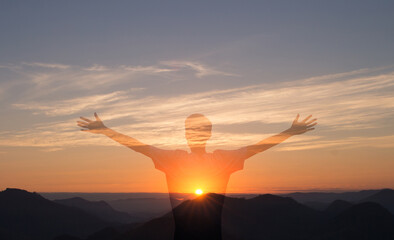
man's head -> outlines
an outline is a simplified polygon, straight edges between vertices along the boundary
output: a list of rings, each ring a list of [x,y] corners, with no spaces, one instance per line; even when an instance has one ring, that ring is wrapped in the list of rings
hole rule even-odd
[[[185,136],[187,140],[188,144],[190,148],[201,147],[205,147],[205,145],[207,141],[211,136],[212,123],[210,122],[208,118],[201,114],[193,114],[189,116],[188,116],[185,121]]]

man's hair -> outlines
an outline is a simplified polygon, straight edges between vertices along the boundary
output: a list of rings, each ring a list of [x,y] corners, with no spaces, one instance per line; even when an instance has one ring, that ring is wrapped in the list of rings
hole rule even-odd
[[[201,129],[202,130],[207,130],[211,131],[212,127],[212,124],[210,120],[202,114],[196,113],[188,116],[185,121],[185,128],[187,129],[191,128],[195,128],[197,127]]]

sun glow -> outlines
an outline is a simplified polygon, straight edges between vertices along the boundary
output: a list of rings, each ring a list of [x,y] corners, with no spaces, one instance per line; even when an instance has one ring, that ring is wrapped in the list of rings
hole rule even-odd
[[[204,192],[200,189],[196,189],[195,192],[196,195],[200,195]]]

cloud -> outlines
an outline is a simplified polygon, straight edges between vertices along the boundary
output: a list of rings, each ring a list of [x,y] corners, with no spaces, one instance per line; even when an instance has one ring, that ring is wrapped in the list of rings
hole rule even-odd
[[[91,66],[86,68],[83,68],[83,70],[90,71],[96,71],[100,72],[101,71],[105,71],[109,70],[108,67],[101,65],[95,64]]]
[[[45,148],[39,149],[43,152],[55,152],[63,150],[63,148],[59,147],[51,147],[47,148]]]
[[[0,70],[2,67],[2,69],[17,70],[21,68],[20,66],[12,65],[0,65]]]
[[[47,116],[57,116],[70,115],[75,113],[80,112],[85,109],[90,109],[96,106],[101,106],[111,104],[122,99],[123,91],[118,91],[107,94],[96,95],[83,97],[64,100],[50,102],[49,104],[45,105],[41,103],[31,102],[27,104],[13,104],[13,106],[19,109],[28,110],[33,110],[34,113],[37,114],[44,112]]]
[[[173,72],[177,71],[177,69],[169,68],[163,68],[155,66],[122,66],[123,69],[128,71],[140,73],[154,74],[159,73]]]
[[[7,88],[8,92],[20,93],[20,98],[23,102],[27,99],[41,99],[58,94],[67,95],[74,97],[79,95],[87,91],[107,90],[117,88],[121,88],[134,82],[143,80],[148,82],[159,79],[167,81],[172,81],[175,79],[187,79],[191,82],[195,77],[200,78],[211,75],[234,76],[233,74],[215,70],[197,62],[183,62],[179,61],[175,62],[168,61],[154,65],[136,66],[129,65],[111,66],[107,66],[96,64],[88,67],[82,66],[75,66],[56,63],[24,62],[18,66],[2,66],[12,70],[15,75],[13,79],[8,76],[5,78],[6,86],[2,83],[2,89]],[[190,75],[189,69],[192,71]],[[20,91],[24,88],[24,92]]]
[[[348,137],[344,139],[326,140],[319,140],[313,139],[313,142],[307,141],[309,142],[300,142],[283,147],[280,147],[280,150],[287,151],[301,150],[314,149],[328,148],[335,147],[335,149],[345,149],[354,148],[355,146],[360,147],[369,148],[367,147],[382,148],[394,148],[394,135],[386,135],[388,136],[362,137]]]
[[[347,77],[349,77],[357,75],[374,73],[388,69],[393,68],[393,66],[383,66],[385,67],[365,68],[364,68],[352,71],[339,73],[330,74],[319,76],[311,77],[303,80],[303,82],[307,83],[310,82],[315,82],[327,80],[335,80]]]
[[[197,62],[187,61],[163,61],[162,64],[180,69],[190,69],[196,72],[195,75],[200,78],[203,77],[211,75],[234,76],[240,76],[235,74],[219,71],[208,67],[202,64]]]
[[[378,128],[389,128],[387,121],[394,118],[394,72],[384,72],[374,69],[364,69],[348,73],[336,74],[313,78],[281,83],[264,84],[221,90],[216,90],[171,96],[148,96],[136,99],[126,90],[53,101],[38,101],[12,104],[15,108],[31,111],[36,114],[44,114],[52,117],[63,116],[63,121],[49,122],[29,130],[16,132],[0,139],[0,145],[22,145],[55,147],[85,145],[117,145],[108,139],[80,133],[75,125],[75,114],[84,115],[97,111],[106,124],[124,133],[131,133],[135,137],[152,144],[168,147],[185,146],[183,131],[184,118],[192,113],[199,112],[209,117],[214,124],[214,135],[210,142],[210,146],[217,147],[225,146],[232,147],[253,143],[269,135],[258,129],[253,132],[236,133],[215,130],[215,126],[229,126],[236,129],[241,124],[259,123],[263,129],[273,125],[280,131],[289,126],[295,115],[300,112],[303,117],[310,113],[319,119],[319,126],[315,132],[318,136],[300,136],[280,147],[282,151],[337,147],[356,147],[367,146],[391,148],[393,140],[392,136],[354,136],[354,131]],[[385,139],[390,144],[384,144]],[[332,138],[332,133],[337,134]]]
[[[38,67],[46,68],[61,69],[67,69],[71,68],[71,66],[62,64],[53,63],[49,63],[33,62],[23,62],[22,64],[29,66]]]

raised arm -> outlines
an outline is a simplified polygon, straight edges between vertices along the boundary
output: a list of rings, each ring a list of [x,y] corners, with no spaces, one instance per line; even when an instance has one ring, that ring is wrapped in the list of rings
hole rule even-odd
[[[98,134],[102,134],[127,147],[128,147],[149,157],[150,155],[151,146],[143,143],[134,138],[125,135],[117,132],[105,126],[102,121],[98,116],[97,113],[94,113],[95,121],[83,117],[79,117],[84,121],[77,121],[77,125],[84,128],[80,131],[93,133]]]
[[[276,135],[267,138],[253,145],[247,146],[246,149],[249,156],[247,157],[250,157],[256,154],[266,150],[284,141],[290,137],[295,135],[299,135],[305,133],[305,132],[313,130],[315,125],[317,124],[316,119],[314,119],[310,120],[312,116],[313,115],[310,115],[302,121],[298,121],[299,119],[299,115],[298,113],[290,128]]]

